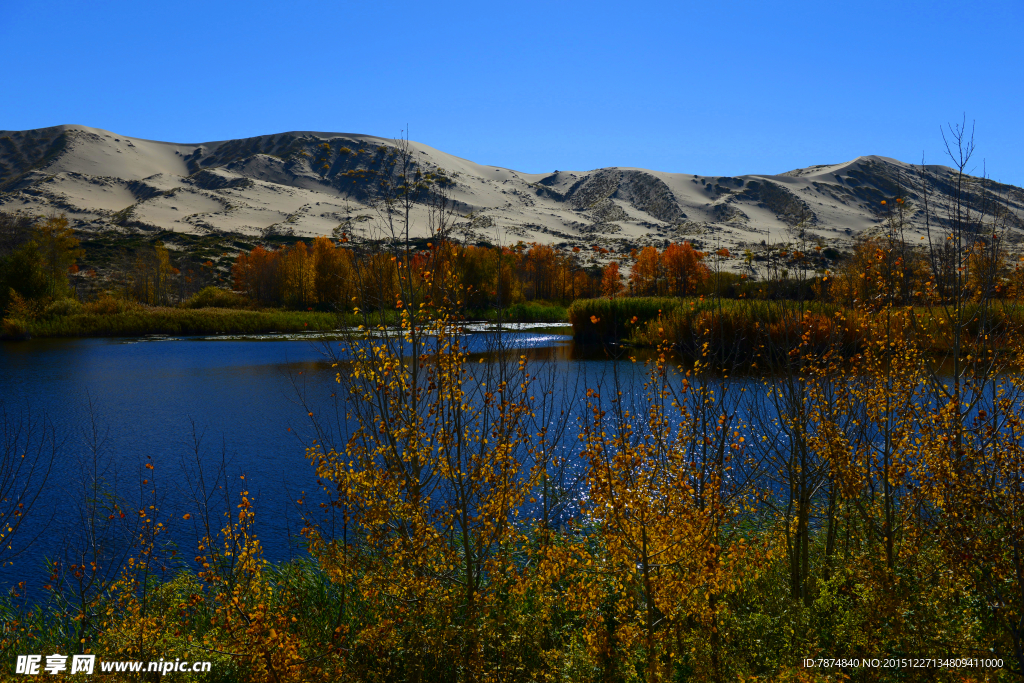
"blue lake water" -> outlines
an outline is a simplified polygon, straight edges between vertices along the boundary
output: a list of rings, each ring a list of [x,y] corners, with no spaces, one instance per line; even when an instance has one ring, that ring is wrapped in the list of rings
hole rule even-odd
[[[33,424],[36,433],[44,425],[57,443],[54,466],[43,492],[19,531],[12,551],[22,550],[0,573],[2,585],[37,576],[45,558],[59,556],[72,536],[82,532],[80,511],[87,481],[101,479],[104,490],[130,502],[156,495],[160,519],[169,526],[164,538],[174,540],[188,556],[195,544],[195,529],[181,518],[192,511],[198,463],[208,478],[225,464],[226,481],[216,483],[234,494],[246,488],[256,498],[256,529],[269,560],[283,560],[301,552],[298,533],[304,508],[295,503],[305,494],[314,500],[320,488],[304,451],[316,436],[309,412],[338,439],[347,428],[343,417],[338,420],[337,385],[326,345],[338,343],[304,339],[275,340],[159,339],[74,339],[0,343],[0,399],[9,424]],[[570,336],[542,330],[507,334],[506,342],[531,359],[534,374],[545,368],[560,376],[555,391],[579,408],[586,383],[600,382],[612,364],[603,351],[584,352],[574,347]],[[481,332],[468,337],[471,352],[484,354],[493,336]],[[620,363],[629,374],[642,371],[642,364]]]
[[[167,526],[162,539],[178,545],[184,558],[193,557],[198,535],[195,512],[200,468],[205,479],[211,509],[235,509],[223,498],[247,489],[255,501],[255,530],[270,561],[285,560],[302,554],[303,515],[316,514],[322,491],[305,450],[317,438],[342,446],[351,424],[336,381],[331,354],[340,352],[339,342],[309,338],[213,339],[83,339],[0,342],[0,407],[8,427],[32,423],[33,437],[15,444],[23,453],[39,446],[40,427],[48,433],[43,445],[55,454],[52,471],[8,550],[0,550],[0,591],[23,579],[33,588],[46,584],[45,558],[69,558],[67,551],[92,533],[81,510],[93,499],[104,512],[91,517],[104,521],[113,495],[130,514],[125,524],[109,532],[123,537],[108,539],[107,548],[126,547],[130,516],[156,504],[156,519]],[[646,368],[642,362],[630,363],[627,356],[650,357],[651,352],[630,352],[613,359],[608,349],[576,346],[563,329],[506,332],[505,344],[529,359],[529,370],[556,410],[548,415],[538,409],[538,423],[555,433],[562,428],[558,449],[567,456],[577,452],[580,419],[587,419],[586,389],[617,381],[632,415],[644,415]],[[494,360],[494,334],[479,330],[467,336],[474,373],[480,360]],[[732,378],[728,384],[746,391],[737,407],[743,423],[749,397],[765,395],[760,379]],[[0,497],[13,495],[3,485],[12,479],[0,466]],[[762,421],[762,434],[773,436],[770,409]],[[96,493],[86,493],[90,481],[102,482]],[[615,394],[606,390],[601,401]]]

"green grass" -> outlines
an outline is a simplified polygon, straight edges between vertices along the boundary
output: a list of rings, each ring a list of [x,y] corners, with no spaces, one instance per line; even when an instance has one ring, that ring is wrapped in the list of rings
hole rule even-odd
[[[85,312],[26,321],[25,326],[32,337],[133,336],[152,334],[183,335],[260,334],[273,332],[290,333],[309,331],[330,331],[348,323],[349,316],[339,316],[333,313],[285,311],[272,309],[255,311],[214,308],[187,309],[167,307],[139,307],[120,312]]]
[[[488,309],[466,317],[485,319],[491,321],[502,320],[506,322],[535,323],[546,322],[550,323],[557,322],[565,322],[569,319],[567,309],[563,306],[558,304],[539,301],[514,304],[502,310]]]
[[[176,306],[151,306],[105,294],[90,302],[82,303],[74,299],[64,299],[8,311],[0,326],[0,339],[22,339],[36,337],[132,336],[162,334],[179,336],[202,335],[239,335],[281,333],[326,332],[359,326],[397,325],[400,315],[399,310],[374,310],[357,313],[351,311],[295,310],[256,307],[251,301],[235,293],[208,286],[188,300]]]

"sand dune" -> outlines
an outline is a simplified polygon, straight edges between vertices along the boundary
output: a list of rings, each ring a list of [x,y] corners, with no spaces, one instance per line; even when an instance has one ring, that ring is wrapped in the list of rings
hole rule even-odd
[[[330,234],[341,225],[358,237],[369,237],[373,227],[369,179],[351,173],[374,168],[376,155],[386,154],[395,141],[364,135],[299,131],[228,141],[183,144],[134,139],[99,129],[71,125],[27,131],[0,131],[0,210],[31,214],[62,210],[85,232],[117,227],[122,230],[239,233],[255,237],[272,233],[309,237]],[[512,244],[518,241],[549,243],[563,247],[601,245],[615,251],[688,239],[703,248],[725,247],[735,252],[763,242],[789,242],[798,230],[828,246],[845,248],[859,235],[881,229],[883,200],[902,195],[910,208],[911,234],[923,231],[921,187],[927,187],[935,202],[952,170],[942,166],[919,167],[883,157],[865,156],[839,164],[821,165],[775,174],[714,177],[623,168],[532,175],[462,159],[411,141],[415,162],[425,170],[443,168],[454,178],[453,196],[462,215],[457,221],[457,235],[467,241]],[[1011,243],[1024,236],[1024,194],[1020,189],[985,181],[985,190],[1012,226]]]

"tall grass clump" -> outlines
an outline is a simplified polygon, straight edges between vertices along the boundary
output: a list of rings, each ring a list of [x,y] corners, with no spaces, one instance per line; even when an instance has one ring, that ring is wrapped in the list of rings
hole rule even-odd
[[[743,357],[746,365],[758,359],[778,361],[797,346],[821,352],[829,348],[841,349],[848,354],[854,352],[862,335],[862,314],[823,302],[801,302],[782,300],[711,299],[696,297],[692,298],[632,298],[576,300],[568,311],[576,339],[609,342],[624,342],[635,346],[655,347],[667,343],[687,357]]]
[[[492,309],[482,312],[479,316],[486,320],[503,320],[507,322],[530,323],[548,323],[565,322],[568,318],[567,310],[563,305],[541,301],[521,302],[503,309]]]
[[[612,298],[578,299],[571,304],[567,313],[576,338],[582,341],[616,341],[630,338],[634,330],[680,307],[685,300],[669,297],[624,297]]]
[[[818,302],[802,303],[789,301],[739,300],[689,300],[684,304],[634,330],[628,341],[637,345],[654,346],[666,340],[688,357],[708,354],[717,356],[738,355],[753,363],[759,357],[777,362],[799,345],[820,353],[830,348],[853,352],[861,338],[860,317],[855,311],[844,311],[839,307]]]

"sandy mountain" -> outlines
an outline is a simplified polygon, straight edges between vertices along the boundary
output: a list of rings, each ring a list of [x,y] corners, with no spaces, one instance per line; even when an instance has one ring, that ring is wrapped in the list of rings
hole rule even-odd
[[[268,234],[330,235],[339,225],[358,236],[371,236],[374,212],[369,205],[373,170],[395,141],[370,136],[334,133],[294,132],[209,143],[179,144],[129,138],[99,129],[70,125],[35,130],[0,132],[0,211],[34,214],[63,210],[83,231],[121,230],[239,233],[257,238]],[[549,243],[563,247],[599,245],[618,250],[687,239],[704,248],[726,247],[734,251],[766,242],[790,241],[800,228],[811,238],[842,250],[857,236],[881,229],[883,200],[903,196],[910,208],[910,234],[923,231],[923,187],[934,205],[949,188],[952,170],[943,166],[914,166],[883,157],[864,156],[842,164],[812,166],[779,174],[713,177],[625,168],[531,174],[474,163],[413,142],[415,162],[424,170],[444,169],[454,180],[453,196],[459,212],[458,235],[468,241],[510,244],[519,241]],[[1024,190],[984,180],[980,191],[1011,228],[1012,243],[1024,236]]]

